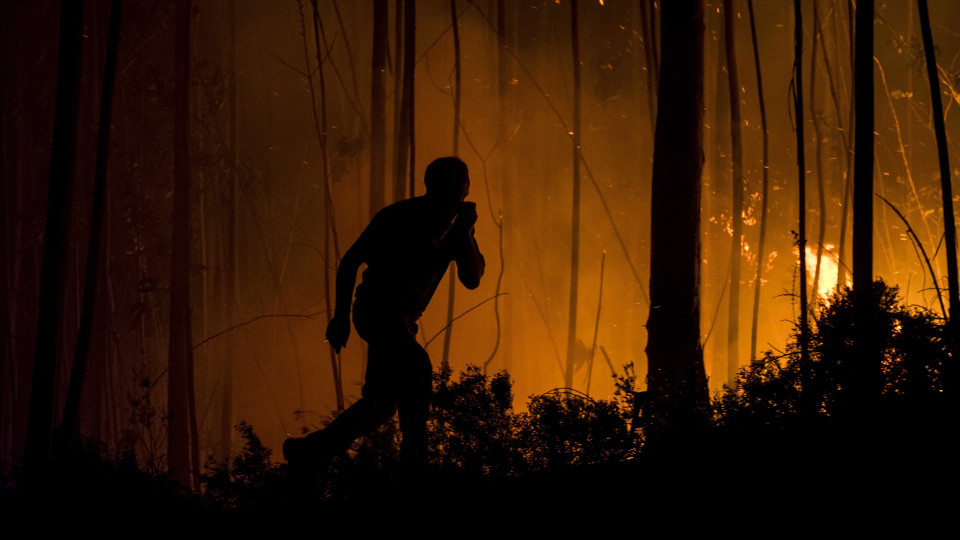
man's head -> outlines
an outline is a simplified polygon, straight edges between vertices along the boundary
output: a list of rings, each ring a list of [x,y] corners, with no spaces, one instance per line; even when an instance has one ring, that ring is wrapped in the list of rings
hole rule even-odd
[[[445,205],[455,206],[462,202],[469,193],[469,178],[467,166],[463,161],[455,157],[443,157],[435,160],[429,164],[425,172],[424,181],[428,196]]]

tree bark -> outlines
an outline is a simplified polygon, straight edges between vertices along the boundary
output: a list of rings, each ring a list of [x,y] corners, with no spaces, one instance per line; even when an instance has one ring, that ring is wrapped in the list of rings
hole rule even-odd
[[[60,17],[60,35],[56,98],[46,219],[45,226],[37,330],[26,444],[24,452],[24,467],[28,475],[38,471],[49,458],[56,365],[58,355],[57,346],[61,340],[61,312],[64,299],[65,273],[70,217],[70,204],[73,185],[81,62],[84,1],[77,0],[62,2]]]
[[[766,237],[769,185],[769,140],[764,98],[756,28],[754,17],[753,0],[748,0],[748,6],[751,28],[751,33],[754,55],[754,60],[757,79],[758,97],[761,120],[763,155],[760,226],[759,239],[757,249],[757,269],[754,286],[754,294],[751,339],[751,348],[750,359],[755,360],[758,329],[758,323],[760,296],[765,254],[764,250]]]
[[[450,0],[450,6],[454,47],[454,85],[453,89],[454,117],[452,135],[453,156],[458,156],[461,103],[461,64],[460,41],[456,7],[456,0]],[[452,337],[452,326],[455,308],[456,278],[456,265],[451,261],[448,271],[448,297],[446,323],[446,328],[444,334],[443,348],[441,366],[449,366],[449,355]]]
[[[944,241],[946,248],[948,275],[949,319],[955,341],[960,334],[960,286],[958,282],[955,217],[953,203],[951,174],[940,88],[928,11],[927,0],[919,0],[920,21],[931,95],[932,114],[937,144],[940,175],[945,236]]]
[[[807,283],[806,272],[806,195],[804,141],[803,89],[802,76],[802,50],[803,46],[802,31],[802,12],[800,0],[794,0],[795,25],[794,32],[795,55],[794,70],[794,81],[795,87],[793,91],[794,103],[797,149],[798,183],[798,224],[797,239],[799,271],[800,330],[800,348],[802,379],[804,386],[808,386],[810,374]]]
[[[371,63],[371,141],[370,146],[371,158],[370,181],[370,198],[369,211],[371,219],[384,205],[385,190],[386,146],[385,129],[386,125],[385,114],[385,83],[387,52],[387,27],[388,5],[387,0],[375,0],[373,7],[374,24],[373,29],[373,47]]]
[[[736,379],[739,367],[739,349],[740,289],[743,217],[743,204],[742,144],[740,102],[740,87],[735,50],[735,35],[733,17],[734,8],[732,0],[724,0],[725,42],[728,77],[728,84],[731,112],[732,200],[732,232],[730,255],[731,259],[730,268],[727,352],[727,380],[731,385]]]
[[[59,432],[62,446],[69,443],[74,437],[89,352],[98,282],[99,268],[101,261],[100,249],[103,226],[104,205],[107,177],[108,157],[117,53],[122,2],[118,0],[112,0],[100,106],[93,197],[81,316],[67,396]]]
[[[571,0],[571,40],[573,63],[573,165],[573,174],[571,252],[571,274],[569,302],[568,335],[566,357],[566,368],[564,374],[564,387],[573,388],[573,373],[575,368],[578,297],[578,283],[580,240],[579,236],[580,222],[580,166],[581,120],[580,102],[581,98],[581,84],[579,38],[578,24],[579,24],[577,0]]]
[[[703,83],[703,12],[700,0],[670,1],[662,6],[661,43],[662,60],[659,81],[657,120],[654,150],[651,209],[651,238],[650,313],[646,324],[649,336],[647,346],[649,391],[657,402],[685,413],[678,420],[697,416],[697,408],[709,402],[700,337],[700,206],[703,151],[702,145]]]
[[[404,0],[403,5],[403,46],[402,93],[399,118],[399,125],[394,151],[394,201],[400,201],[415,193],[412,174],[414,167],[413,107],[414,103],[414,71],[416,60],[416,26],[415,22],[416,6],[414,0]]]
[[[850,365],[845,368],[841,384],[850,390],[845,393],[844,408],[866,406],[859,398],[865,397],[865,389],[870,387],[869,380],[876,382],[879,359],[871,341],[875,339],[872,322],[873,242],[874,83],[873,76],[873,29],[874,7],[873,0],[859,0],[856,7],[855,46],[856,113],[855,136],[853,246],[853,289],[855,316],[855,345],[857,352]],[[880,384],[873,384],[873,388],[878,389]]]
[[[190,44],[191,0],[179,0],[176,5],[175,45],[174,132],[174,166],[173,231],[171,257],[169,353],[168,378],[168,465],[171,478],[185,487],[192,488],[192,474],[196,472],[197,463],[192,460],[197,440],[191,437],[191,417],[196,417],[193,402],[193,366],[190,305],[190,191],[191,183],[189,147]]]

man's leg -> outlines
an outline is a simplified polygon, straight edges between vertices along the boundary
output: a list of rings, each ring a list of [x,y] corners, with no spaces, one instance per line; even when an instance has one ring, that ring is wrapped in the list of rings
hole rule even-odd
[[[388,361],[384,359],[384,349],[381,344],[370,343],[368,350],[368,366],[362,393],[363,397],[337,416],[326,428],[313,432],[302,438],[291,438],[286,440],[283,447],[284,456],[292,466],[303,465],[322,469],[329,460],[346,452],[356,439],[373,432],[381,425],[392,418],[396,411],[396,398],[391,391],[395,383]]]
[[[427,423],[432,387],[432,366],[428,355],[412,336],[401,345],[399,362],[403,367],[399,377],[398,400],[399,418],[402,435],[401,454],[401,463],[405,469],[414,471],[422,469],[427,463]]]

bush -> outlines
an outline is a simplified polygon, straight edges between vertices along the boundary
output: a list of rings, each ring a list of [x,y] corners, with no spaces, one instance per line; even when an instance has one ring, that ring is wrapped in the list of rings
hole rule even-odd
[[[795,332],[785,354],[775,355],[769,351],[761,358],[742,368],[734,385],[724,388],[723,394],[713,403],[720,425],[743,425],[783,427],[806,416],[830,417],[838,413],[838,402],[844,399],[844,381],[855,368],[854,331],[854,313],[851,289],[846,287],[818,305],[809,337],[810,371],[805,389],[799,351],[799,335]],[[949,358],[950,343],[945,322],[924,308],[903,305],[897,288],[877,279],[872,289],[873,307],[871,311],[876,331],[871,338],[881,354],[877,375],[879,396],[887,407],[912,409],[926,406],[943,395],[942,369]]]

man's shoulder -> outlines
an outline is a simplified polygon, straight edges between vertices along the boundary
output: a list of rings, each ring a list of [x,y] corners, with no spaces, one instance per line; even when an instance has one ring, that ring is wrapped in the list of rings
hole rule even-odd
[[[424,197],[420,196],[396,202],[380,210],[374,217],[374,221],[385,222],[390,222],[399,219],[403,219],[419,215],[426,210]]]

